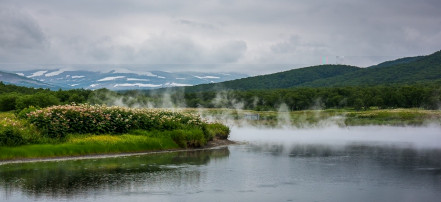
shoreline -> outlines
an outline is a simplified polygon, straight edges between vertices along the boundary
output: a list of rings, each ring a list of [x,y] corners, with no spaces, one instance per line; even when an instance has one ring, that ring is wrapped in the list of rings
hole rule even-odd
[[[198,148],[176,149],[157,150],[151,151],[130,152],[120,153],[110,153],[94,154],[74,156],[67,156],[40,158],[17,159],[15,160],[0,160],[0,166],[11,164],[27,163],[59,161],[78,160],[97,159],[122,157],[142,155],[157,154],[176,152],[193,151],[207,150],[216,149],[229,146],[230,145],[238,144],[238,142],[233,141],[226,139],[216,139],[209,142],[205,146]]]

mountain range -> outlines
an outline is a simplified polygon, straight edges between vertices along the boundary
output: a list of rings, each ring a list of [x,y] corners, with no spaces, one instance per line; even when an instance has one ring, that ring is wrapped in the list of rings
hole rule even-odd
[[[441,81],[441,50],[432,54],[425,56],[409,57],[381,63],[380,64],[364,68],[345,65],[321,65],[302,68],[271,74],[233,80],[212,84],[203,84],[184,88],[186,92],[193,92],[214,91],[222,89],[245,90],[277,89],[299,87],[330,87],[353,86],[393,85],[394,84],[409,84]]]
[[[0,81],[7,83],[29,87],[57,89],[71,89],[76,88],[91,89],[106,88],[112,90],[145,89],[149,90],[153,89],[170,87],[179,88],[185,88],[185,92],[195,92],[214,91],[222,89],[245,90],[277,89],[299,87],[325,87],[348,86],[365,86],[399,84],[408,84],[441,81],[441,50],[432,54],[425,56],[408,57],[382,63],[364,68],[345,65],[321,65],[301,68],[272,74],[249,77],[245,74],[231,73],[171,72],[162,71],[136,72],[124,69],[114,70],[108,72],[76,71],[60,69],[48,70],[43,69],[23,71],[17,71],[10,73],[0,72]]]
[[[0,72],[0,81],[6,84],[13,84],[19,86],[29,87],[34,88],[47,88],[51,89],[55,88],[55,86],[36,80],[22,76],[18,75],[14,73]]]
[[[199,84],[219,82],[246,77],[249,75],[234,73],[215,73],[193,72],[167,72],[163,71],[137,72],[125,69],[114,70],[107,72],[99,72],[79,70],[75,71],[71,70],[57,69],[36,69],[38,70],[16,71],[10,73],[0,72],[0,80],[6,83],[29,87],[57,89],[72,89],[76,88],[91,89],[107,88],[113,90],[142,89],[149,89],[170,87],[183,86],[190,86]]]

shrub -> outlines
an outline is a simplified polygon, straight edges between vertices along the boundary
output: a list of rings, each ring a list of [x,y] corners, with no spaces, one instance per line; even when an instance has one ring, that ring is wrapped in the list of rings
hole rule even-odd
[[[203,129],[204,129],[205,138],[208,140],[212,140],[215,137],[219,139],[226,139],[228,138],[230,133],[230,129],[226,126],[220,123],[211,123],[209,124],[205,124]]]
[[[181,129],[202,128],[202,121],[199,116],[183,114],[166,110],[150,109],[134,109],[122,107],[110,107],[99,105],[89,105],[85,104],[77,105],[71,105],[54,106],[31,112],[27,114],[27,119],[37,127],[43,131],[43,133],[53,138],[63,138],[66,134],[71,133],[85,134],[86,133],[100,134],[107,133],[125,133],[131,130],[141,129],[146,130],[170,130]]]
[[[40,135],[36,129],[31,125],[22,120],[18,120],[14,118],[5,117],[0,120],[0,146],[16,146],[26,144],[35,143],[40,141]]]
[[[16,108],[18,111],[31,106],[40,107],[46,107],[60,104],[60,103],[59,99],[50,93],[38,93],[31,95],[25,95],[18,98],[16,102]]]
[[[200,129],[194,129],[188,130],[174,130],[170,132],[171,136],[172,139],[181,147],[187,148],[188,147],[200,147],[205,145],[207,141],[204,137],[204,132]]]
[[[27,114],[29,114],[29,113],[37,110],[38,109],[32,106],[25,108],[18,112],[17,115],[18,118],[25,119],[27,118]]]
[[[16,146],[20,145],[25,144],[25,141],[20,132],[18,129],[11,126],[7,126],[5,127],[1,127],[0,130],[0,146]]]
[[[8,93],[0,96],[0,111],[8,111],[15,110],[16,108],[16,101],[20,96],[20,94],[16,93]]]

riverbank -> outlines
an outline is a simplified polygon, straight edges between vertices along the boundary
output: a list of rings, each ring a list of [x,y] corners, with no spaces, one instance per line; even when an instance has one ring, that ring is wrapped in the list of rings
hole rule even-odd
[[[175,152],[194,151],[209,150],[221,148],[236,144],[238,143],[230,140],[220,139],[215,139],[208,142],[204,147],[198,148],[174,148],[159,150],[140,151],[136,151],[117,153],[112,153],[90,154],[74,156],[64,156],[48,157],[28,158],[18,159],[0,160],[0,165],[20,163],[44,162],[57,161],[73,160],[96,159],[110,158],[142,155],[157,154]]]
[[[0,113],[0,122],[0,160],[28,159],[37,158],[48,158],[64,156],[78,156],[100,154],[108,154],[153,151],[194,148],[202,148],[210,141],[218,139],[227,139],[231,130],[227,126],[220,123],[208,122],[193,114],[176,112],[165,109],[136,109],[120,107],[115,107],[83,105],[63,105],[44,108],[39,110],[29,108],[15,115],[11,113]]]

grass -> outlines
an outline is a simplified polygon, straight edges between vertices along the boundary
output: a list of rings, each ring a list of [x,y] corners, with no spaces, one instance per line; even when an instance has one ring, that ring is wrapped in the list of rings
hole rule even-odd
[[[158,150],[176,149],[180,147],[170,138],[158,138],[135,135],[125,134],[123,135],[92,135],[77,137],[70,137],[65,143],[55,144],[41,144],[27,145],[12,147],[0,147],[0,159],[3,160],[37,158],[57,157],[66,156],[76,156],[98,154],[118,153],[151,151]]]
[[[263,126],[276,127],[282,125],[288,125],[298,127],[306,127],[332,123],[343,126],[376,125],[423,125],[431,123],[441,124],[441,110],[427,110],[414,108],[406,109],[383,109],[373,108],[368,110],[358,111],[351,109],[337,109],[315,110],[309,110],[285,112],[267,111],[238,110],[230,109],[185,109],[186,111],[202,113],[202,117],[217,121],[225,122],[229,122],[236,125],[246,125]],[[251,120],[246,118],[247,114],[259,114],[259,120]]]

